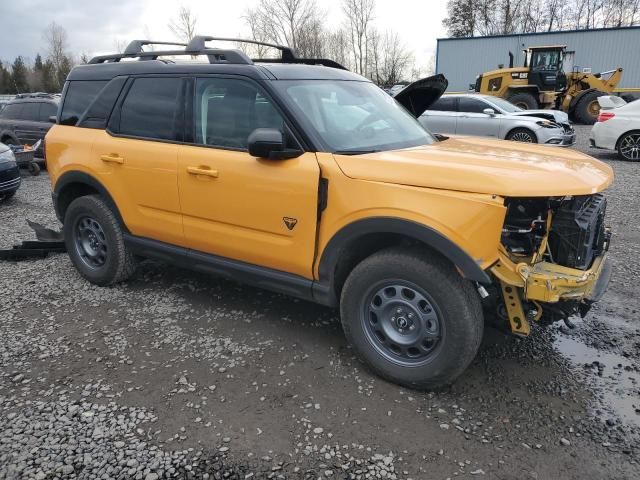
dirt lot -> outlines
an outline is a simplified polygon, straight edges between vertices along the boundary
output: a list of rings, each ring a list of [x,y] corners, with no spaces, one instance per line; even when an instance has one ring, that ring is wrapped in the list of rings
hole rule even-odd
[[[605,298],[571,335],[559,328],[537,329],[524,341],[488,329],[480,354],[462,378],[450,389],[434,393],[411,392],[378,379],[355,359],[340,330],[336,312],[312,304],[146,261],[131,282],[114,288],[97,288],[80,279],[64,254],[42,260],[0,264],[0,479],[9,478],[223,478],[554,479],[636,479],[640,477],[640,326],[637,321],[640,304],[640,165],[617,161],[613,154],[599,153],[616,170],[616,185],[609,190],[608,220],[615,233],[612,249],[616,272]],[[31,237],[25,217],[57,229],[50,199],[47,175],[27,177],[14,200],[0,207],[0,248]],[[587,127],[581,127],[579,148],[586,151]]]

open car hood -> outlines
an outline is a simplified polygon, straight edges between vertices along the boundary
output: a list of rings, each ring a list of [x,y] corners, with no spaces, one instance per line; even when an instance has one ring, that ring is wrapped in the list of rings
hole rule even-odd
[[[448,86],[448,82],[444,75],[437,74],[430,77],[425,78],[412,83],[395,95],[394,98],[418,119],[427,109],[437,101],[446,90]]]

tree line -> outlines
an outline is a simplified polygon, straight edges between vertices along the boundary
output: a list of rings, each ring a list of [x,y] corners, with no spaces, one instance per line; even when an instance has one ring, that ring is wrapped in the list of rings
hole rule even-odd
[[[74,57],[69,53],[66,31],[53,21],[47,28],[43,34],[47,47],[44,58],[39,52],[32,63],[22,56],[17,56],[12,63],[3,63],[0,59],[0,94],[13,94],[29,92],[38,92],[57,93],[61,91],[65,80],[69,72],[75,63]],[[83,56],[81,61],[87,60]]]
[[[242,18],[250,40],[288,46],[294,48],[299,56],[310,58],[326,58],[337,61],[348,69],[367,77],[380,85],[390,85],[419,76],[421,72],[416,66],[415,59],[396,31],[379,29],[376,24],[376,0],[343,0],[341,6],[342,20],[337,28],[328,28],[324,19],[327,13],[316,0],[260,0],[255,6],[246,10]],[[177,38],[187,43],[197,29],[197,16],[190,8],[181,7],[168,26]],[[273,54],[268,46],[240,44],[236,45],[250,56],[266,58]]]
[[[449,0],[447,6],[447,15],[443,23],[451,37],[463,37],[508,34],[546,32],[552,31],[634,26],[640,24],[640,0]]]

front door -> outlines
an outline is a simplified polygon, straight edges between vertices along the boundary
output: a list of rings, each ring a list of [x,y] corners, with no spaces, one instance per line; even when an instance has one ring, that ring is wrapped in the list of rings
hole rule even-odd
[[[455,134],[457,123],[457,97],[451,96],[444,96],[439,99],[427,110],[419,117],[419,121],[430,131],[434,133],[445,134]]]
[[[456,130],[456,134],[463,135],[498,137],[500,130],[500,114],[489,115],[483,112],[486,108],[496,109],[477,98],[464,96],[459,98],[458,109],[459,111]]]
[[[178,180],[186,241],[191,249],[311,278],[315,247],[320,168],[314,153],[306,153],[297,158],[277,161],[254,158],[247,151],[248,136],[256,128],[280,128],[294,147],[298,146],[286,125],[280,112],[258,86],[250,81],[220,77],[196,78],[193,111],[193,145],[180,146],[178,164]]]
[[[109,131],[101,131],[97,134],[92,147],[93,163],[101,178],[120,207],[120,212],[130,232],[135,235],[177,245],[184,245],[184,239],[177,182],[178,142],[182,139],[183,126],[181,100],[182,79],[169,77],[155,78],[135,78],[123,99],[119,101],[109,123]]]

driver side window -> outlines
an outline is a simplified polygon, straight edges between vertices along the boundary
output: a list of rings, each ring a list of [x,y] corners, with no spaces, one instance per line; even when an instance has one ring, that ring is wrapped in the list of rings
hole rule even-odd
[[[241,80],[222,78],[199,78],[196,82],[195,109],[195,140],[198,144],[235,149],[248,149],[248,136],[257,128],[271,128],[281,131],[287,141],[287,148],[299,148],[286,126],[283,118],[269,99],[252,84]]]

